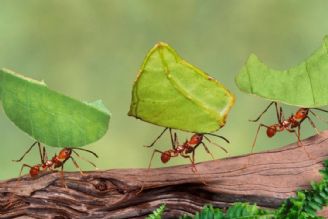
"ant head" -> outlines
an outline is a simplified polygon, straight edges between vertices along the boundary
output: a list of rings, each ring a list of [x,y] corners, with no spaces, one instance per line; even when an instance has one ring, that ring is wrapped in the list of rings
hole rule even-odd
[[[277,130],[275,126],[271,126],[269,127],[268,127],[266,132],[267,136],[271,138],[272,137],[276,134]]]
[[[200,144],[198,143],[202,142],[203,138],[203,134],[199,134],[197,133],[195,134],[191,137],[191,138],[189,142],[191,144]]]
[[[66,160],[71,156],[72,150],[71,148],[66,148],[62,149],[59,153],[58,156],[57,156],[59,160]]]
[[[40,171],[40,165],[36,165],[32,167],[31,168],[29,172],[31,177],[34,177],[38,175]]]
[[[161,161],[164,163],[166,163],[170,160],[171,156],[169,152],[167,151],[166,151],[162,153],[161,156]]]
[[[309,112],[308,108],[300,108],[295,114],[295,119],[304,119],[308,114],[308,110]]]

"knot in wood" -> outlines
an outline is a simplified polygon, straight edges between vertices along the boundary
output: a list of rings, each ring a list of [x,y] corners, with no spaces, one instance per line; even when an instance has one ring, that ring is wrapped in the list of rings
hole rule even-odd
[[[108,189],[107,184],[105,181],[98,181],[100,182],[96,184],[95,187],[97,190],[102,191],[106,191]]]

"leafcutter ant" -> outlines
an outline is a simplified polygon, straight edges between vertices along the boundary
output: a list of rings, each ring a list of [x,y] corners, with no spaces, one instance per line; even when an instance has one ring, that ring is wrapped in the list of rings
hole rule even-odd
[[[207,153],[214,159],[214,157],[204,142],[204,138],[210,143],[215,145],[227,153],[227,150],[223,147],[211,141],[206,135],[214,136],[222,139],[228,143],[230,143],[229,140],[222,136],[210,133],[194,133],[189,140],[187,138],[183,144],[179,144],[176,132],[173,135],[171,128],[165,128],[161,134],[147,147],[152,147],[165,132],[169,129],[171,141],[172,148],[165,151],[161,151],[157,149],[154,149],[148,166],[148,170],[150,169],[153,158],[156,152],[161,155],[161,162],[166,163],[173,157],[177,157],[180,155],[181,157],[189,159],[192,165],[193,172],[197,171],[195,164],[195,152],[198,146],[202,145]]]
[[[310,156],[304,147],[304,146],[301,142],[300,132],[302,123],[306,120],[308,120],[310,124],[316,131],[319,135],[319,131],[313,121],[309,116],[309,112],[318,119],[323,121],[317,114],[312,111],[316,110],[324,112],[328,112],[328,111],[318,108],[299,108],[296,112],[286,119],[285,118],[283,112],[282,107],[278,107],[278,103],[274,101],[269,104],[261,114],[254,120],[248,120],[252,122],[257,122],[267,111],[273,104],[275,107],[277,118],[277,123],[272,125],[259,124],[253,143],[251,153],[252,153],[255,146],[259,131],[262,127],[266,128],[266,135],[270,138],[276,135],[277,132],[282,132],[286,130],[287,131],[295,134],[297,139],[298,145],[303,146],[304,150],[309,158]]]
[[[31,166],[27,164],[23,164],[20,171],[19,178],[21,177],[22,172],[24,168],[30,168],[29,173],[31,177],[35,177],[39,175],[40,173],[54,170],[58,168],[61,168],[61,173],[63,184],[67,187],[64,181],[64,166],[66,162],[70,159],[71,159],[76,168],[78,168],[82,176],[83,172],[76,161],[75,158],[73,158],[72,154],[74,154],[81,159],[82,159],[89,163],[93,166],[96,167],[96,165],[92,162],[83,157],[82,158],[77,151],[75,150],[79,150],[87,152],[93,155],[98,158],[98,155],[92,151],[80,148],[71,148],[67,147],[62,149],[58,154],[57,156],[56,154],[50,159],[48,159],[45,147],[41,146],[41,142],[35,141],[30,147],[23,155],[20,159],[16,160],[12,160],[15,162],[19,162],[23,160],[26,155],[30,152],[35,145],[38,145],[40,156],[41,162],[42,163]]]
[[[176,133],[172,134],[172,129],[170,128],[165,128],[159,136],[149,145],[144,147],[152,147],[162,136],[165,132],[169,129],[171,141],[172,148],[165,151],[161,151],[157,149],[154,149],[147,169],[149,171],[151,167],[151,164],[155,154],[158,153],[161,155],[161,162],[166,163],[173,157],[178,157],[179,155],[184,158],[189,159],[192,165],[192,171],[198,173],[195,163],[195,152],[198,146],[202,145],[207,153],[214,159],[213,155],[210,151],[207,146],[203,141],[205,139],[210,143],[214,144],[227,153],[227,150],[223,147],[211,141],[206,135],[209,135],[221,138],[228,143],[230,143],[229,140],[222,136],[210,133],[194,133],[191,138],[186,140],[183,144],[179,144],[178,138]],[[143,191],[144,185],[143,183],[137,195],[142,191]],[[202,181],[205,185],[206,183],[202,177]]]

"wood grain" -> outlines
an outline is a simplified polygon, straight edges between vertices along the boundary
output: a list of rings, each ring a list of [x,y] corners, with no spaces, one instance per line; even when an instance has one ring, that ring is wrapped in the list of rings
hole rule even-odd
[[[311,181],[317,181],[321,178],[319,171],[322,167],[322,161],[328,156],[328,130],[303,141],[304,148],[294,144],[278,149],[255,154],[205,162],[197,164],[198,175],[192,172],[190,165],[184,165],[165,168],[151,169],[148,173],[146,169],[116,169],[104,171],[88,172],[81,176],[79,172],[65,173],[65,181],[68,188],[63,187],[59,172],[46,173],[36,178],[25,176],[18,181],[14,179],[0,182],[0,218],[54,218],[58,219],[67,218],[143,218],[164,202],[167,207],[164,218],[173,218],[183,214],[190,214],[200,209],[204,204],[209,203],[221,208],[228,207],[232,202],[243,201],[255,203],[259,206],[267,208],[277,208],[283,200],[294,195],[296,190],[300,188],[307,188]],[[325,208],[321,213],[324,217],[328,217],[328,212]],[[143,191],[138,193],[143,185]],[[250,162],[247,166],[248,158]]]

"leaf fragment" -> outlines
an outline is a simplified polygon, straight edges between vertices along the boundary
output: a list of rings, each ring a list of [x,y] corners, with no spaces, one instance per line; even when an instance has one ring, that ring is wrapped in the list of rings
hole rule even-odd
[[[101,138],[106,132],[111,114],[100,101],[87,104],[49,89],[44,82],[40,82],[23,76],[3,68],[0,72],[0,98],[5,112],[11,121],[18,127],[36,140],[50,146],[61,147],[80,147],[91,143]]]
[[[132,98],[129,115],[160,126],[178,129],[185,131],[201,133],[208,132],[213,132],[219,129],[225,124],[225,120],[234,102],[234,97],[222,84],[199,69],[190,64],[184,60],[168,45],[162,42],[157,44],[151,49],[146,57],[139,73],[133,87]]]
[[[289,69],[281,71],[272,69],[259,60],[257,56],[253,54],[250,55],[246,63],[237,76],[236,76],[235,81],[239,89],[247,93],[256,95],[272,101],[276,101],[291,105],[308,108],[319,107],[328,105],[328,36],[326,36],[323,41],[322,46],[318,49],[307,59],[298,65]]]

